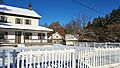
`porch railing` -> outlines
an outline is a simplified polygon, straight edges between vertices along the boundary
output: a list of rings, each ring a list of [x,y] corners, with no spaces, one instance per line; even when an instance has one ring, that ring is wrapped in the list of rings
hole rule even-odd
[[[52,43],[52,40],[46,39],[25,39],[25,42],[23,39],[24,42],[22,43]],[[15,39],[0,39],[0,43],[8,44],[12,44],[15,43]],[[17,43],[16,42],[16,44],[17,44]]]

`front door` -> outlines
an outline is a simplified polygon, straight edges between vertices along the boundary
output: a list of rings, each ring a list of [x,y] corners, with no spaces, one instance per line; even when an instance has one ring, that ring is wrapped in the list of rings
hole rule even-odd
[[[21,31],[16,31],[15,34],[15,43],[21,43]]]

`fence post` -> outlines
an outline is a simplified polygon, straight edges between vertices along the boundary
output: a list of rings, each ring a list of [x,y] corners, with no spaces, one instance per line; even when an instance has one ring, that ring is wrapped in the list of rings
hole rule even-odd
[[[17,55],[16,50],[13,50],[12,57],[13,55],[13,68],[15,68],[15,59]]]
[[[3,50],[2,55],[2,68],[5,68],[5,50]]]
[[[109,47],[107,46],[108,44],[106,41],[105,46],[105,48]]]
[[[76,53],[74,48],[73,51],[72,56],[72,60],[73,64],[72,62],[72,68],[76,68]]]
[[[95,62],[96,57],[95,59],[95,53],[96,51],[94,47],[93,56],[93,64],[94,68],[95,68],[96,64],[95,66],[96,63]]]

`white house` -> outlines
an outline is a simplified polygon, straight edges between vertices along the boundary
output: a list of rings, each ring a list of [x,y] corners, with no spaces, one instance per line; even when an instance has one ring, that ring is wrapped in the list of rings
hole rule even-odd
[[[55,44],[62,44],[64,39],[64,37],[57,32],[53,33],[55,34],[51,34],[53,35],[48,38],[51,39],[52,39],[52,43]]]
[[[77,34],[66,34],[65,37],[66,45],[72,45],[73,46],[74,45],[78,45],[79,37],[79,35]]]
[[[45,27],[39,26],[39,19],[41,19],[41,16],[38,14],[33,10],[32,9],[32,4],[29,4],[29,8],[27,9],[15,7],[12,6],[0,5],[0,43],[3,44],[7,44],[5,45],[9,44],[13,45],[16,44],[14,45],[21,44],[27,44],[25,45],[29,44],[33,45],[46,44],[48,43],[47,34],[49,32],[54,30]]]

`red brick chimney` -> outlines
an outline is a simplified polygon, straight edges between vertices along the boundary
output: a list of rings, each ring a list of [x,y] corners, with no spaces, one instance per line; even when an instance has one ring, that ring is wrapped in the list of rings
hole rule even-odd
[[[29,6],[29,10],[32,10],[32,3],[30,3]]]

